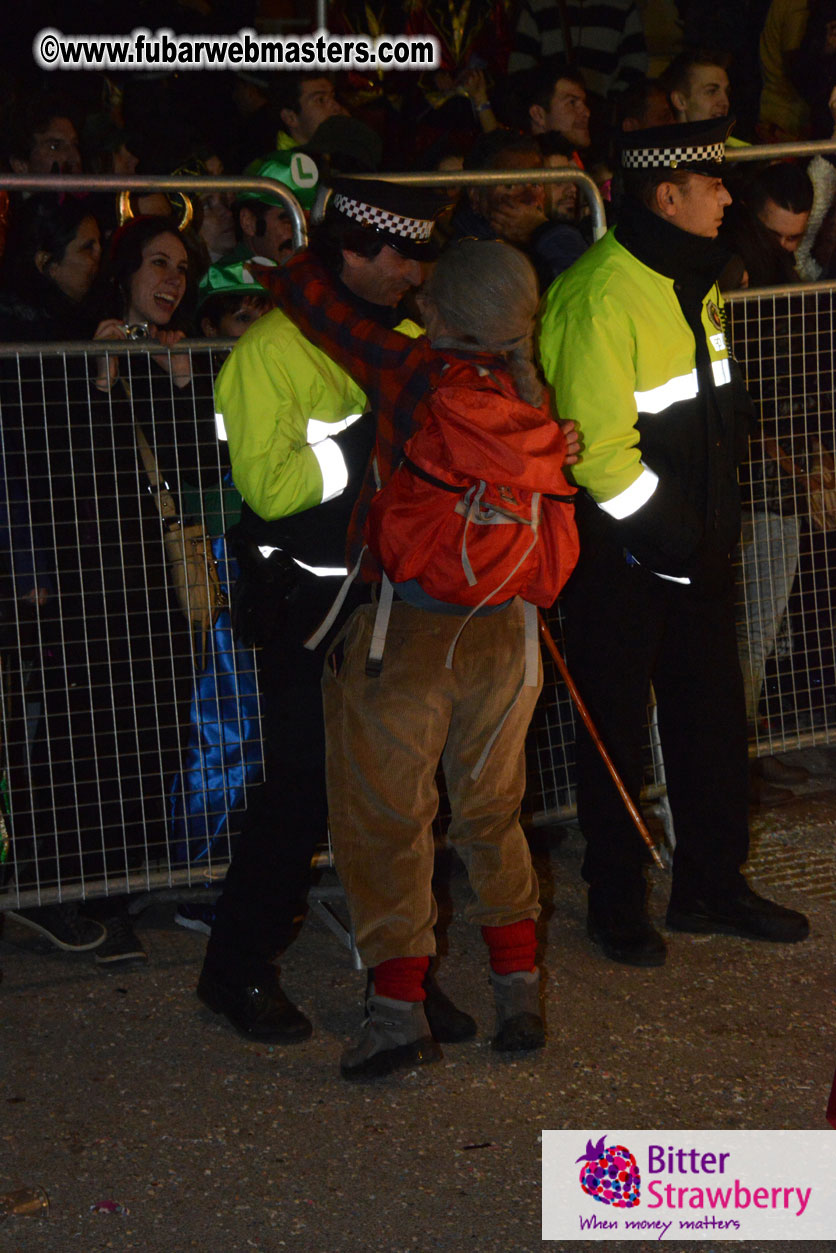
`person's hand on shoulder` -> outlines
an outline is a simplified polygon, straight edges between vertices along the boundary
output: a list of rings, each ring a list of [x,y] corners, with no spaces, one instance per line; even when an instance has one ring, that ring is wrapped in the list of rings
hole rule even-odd
[[[559,424],[566,443],[566,452],[563,464],[566,466],[576,464],[580,459],[582,447],[580,433],[574,420],[560,420]]]

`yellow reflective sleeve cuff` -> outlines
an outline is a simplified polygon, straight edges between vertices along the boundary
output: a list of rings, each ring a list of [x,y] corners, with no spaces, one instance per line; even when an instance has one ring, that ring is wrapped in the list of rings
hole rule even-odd
[[[651,498],[658,484],[658,474],[643,465],[640,475],[630,486],[616,496],[606,501],[598,502],[600,508],[617,520],[621,520],[634,514]]]

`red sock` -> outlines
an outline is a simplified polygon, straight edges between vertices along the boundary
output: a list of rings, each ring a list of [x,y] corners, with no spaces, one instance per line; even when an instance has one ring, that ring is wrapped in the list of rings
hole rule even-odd
[[[482,926],[482,935],[489,948],[491,969],[496,973],[502,975],[520,971],[534,971],[536,962],[536,945],[535,924],[532,919],[525,919],[515,923],[499,926]]]
[[[390,959],[376,966],[373,975],[376,995],[409,1002],[423,1002],[425,998],[424,979],[430,963],[430,957],[407,957]]]

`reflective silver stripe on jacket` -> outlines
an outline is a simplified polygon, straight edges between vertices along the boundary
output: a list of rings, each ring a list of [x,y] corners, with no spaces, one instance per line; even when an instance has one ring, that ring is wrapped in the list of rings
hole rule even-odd
[[[335,423],[327,423],[317,419],[309,419],[307,426],[307,441],[317,460],[322,476],[323,488],[321,503],[334,499],[344,491],[348,483],[348,469],[342,452],[332,437],[342,432],[364,415],[357,413]]]
[[[658,484],[658,476],[653,470],[641,463],[643,468],[637,479],[619,494],[609,500],[599,503],[599,507],[616,520],[621,520],[637,512],[652,496]]]
[[[346,567],[338,567],[312,566],[294,557],[292,559],[300,568],[304,569],[318,577],[344,577],[347,573]],[[282,551],[274,546],[264,545],[259,545],[259,551],[266,560],[274,551]]]
[[[689,373],[674,377],[652,389],[634,392],[634,399],[640,413],[659,414],[676,403],[695,398],[700,392],[696,367]],[[731,379],[729,362],[727,358],[712,360],[712,370],[715,386],[719,387],[729,383]]]

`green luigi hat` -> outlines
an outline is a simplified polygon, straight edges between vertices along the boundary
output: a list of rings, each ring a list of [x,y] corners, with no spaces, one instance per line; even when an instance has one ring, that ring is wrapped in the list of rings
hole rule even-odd
[[[304,209],[310,210],[314,203],[319,181],[319,169],[311,156],[295,149],[276,150],[268,156],[256,159],[248,165],[244,172],[245,176],[269,178],[284,184],[294,195]],[[244,190],[237,195],[238,202],[257,202],[273,207],[282,204],[277,197],[271,197],[268,192]]]
[[[244,261],[238,261],[212,265],[200,281],[198,307],[202,306],[209,298],[217,295],[267,293],[261,284],[257,281]]]

